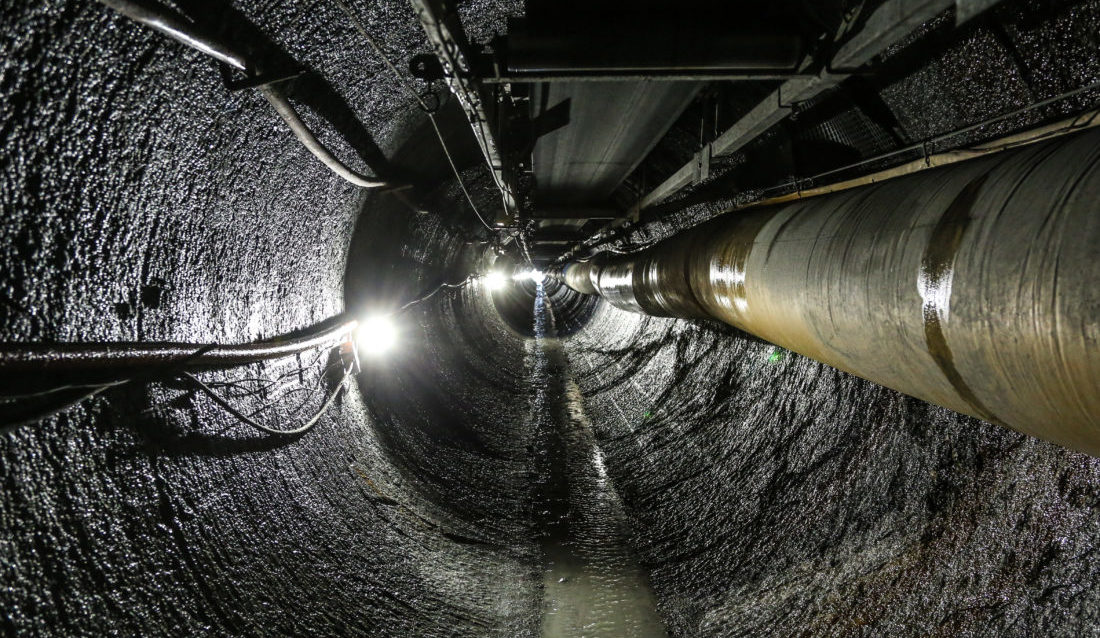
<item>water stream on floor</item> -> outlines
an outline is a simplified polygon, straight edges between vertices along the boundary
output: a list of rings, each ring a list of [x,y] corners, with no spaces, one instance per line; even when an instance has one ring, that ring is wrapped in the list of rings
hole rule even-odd
[[[533,455],[538,485],[534,496],[544,558],[541,635],[545,638],[663,637],[667,636],[646,573],[639,565],[627,541],[629,531],[619,498],[608,480],[601,455],[584,411],[583,398],[569,371],[569,363],[555,334],[553,314],[539,283],[535,304],[535,338],[529,344],[528,359],[535,393],[532,417],[535,428]]]

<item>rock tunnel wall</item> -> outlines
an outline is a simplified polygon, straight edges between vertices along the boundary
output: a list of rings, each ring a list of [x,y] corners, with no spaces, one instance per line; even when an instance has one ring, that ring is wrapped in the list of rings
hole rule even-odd
[[[913,399],[715,324],[645,317],[604,305],[585,330],[568,340],[566,349],[612,480],[629,514],[634,543],[649,574],[671,634],[697,636],[807,635],[1086,636],[1096,626],[1093,553],[1098,532],[1096,502],[1100,465],[1095,459]]]
[[[538,462],[529,339],[509,325],[482,286],[437,295],[401,315],[400,351],[385,360],[364,360],[364,373],[314,431],[288,442],[256,436],[202,397],[172,383],[132,383],[56,417],[0,436],[0,560],[3,633],[13,635],[535,635],[540,624]],[[562,340],[563,364],[584,395],[583,408],[671,635],[1081,635],[1096,625],[1097,461],[922,403],[712,324],[635,317],[601,304],[582,330]],[[290,332],[338,313],[388,307],[486,265],[484,249],[457,218],[412,214],[388,198],[360,196],[301,149],[256,92],[227,92],[210,63],[89,3],[5,4],[0,109],[3,217],[0,221],[0,334],[7,341],[161,340],[246,342]],[[425,180],[445,169],[422,166],[423,120],[382,73],[330,4],[237,3],[246,19],[326,81],[292,96],[308,121],[338,154],[382,171],[381,154]],[[370,24],[393,50],[420,51],[423,36],[404,2],[380,5]],[[304,384],[320,377],[324,362],[308,357],[215,374],[222,381],[290,374]],[[505,2],[463,4],[471,31],[488,33],[515,6]],[[295,402],[275,402],[273,420],[292,422]],[[579,323],[587,310],[573,302],[558,324]],[[440,203],[460,196],[450,183],[435,193]],[[257,409],[269,398],[246,396],[239,400]],[[479,163],[468,146],[464,165]]]
[[[314,432],[287,443],[258,438],[205,399],[172,384],[153,383],[115,389],[57,417],[3,435],[0,445],[0,568],[3,585],[0,633],[7,635],[516,635],[534,616],[530,560],[503,540],[523,523],[501,498],[492,524],[448,538],[433,521],[432,475],[414,487],[405,482],[427,463],[411,434],[383,434],[356,390],[342,398]],[[300,147],[257,92],[228,92],[211,62],[123,19],[93,2],[13,3],[3,6],[0,110],[3,211],[0,221],[0,332],[7,341],[159,340],[245,342],[291,332],[341,312],[347,249],[364,199]],[[323,141],[362,170],[376,167],[374,145],[388,156],[415,113],[393,83],[368,80],[382,71],[331,5],[244,3],[244,17],[326,81],[338,100],[315,85],[292,96]],[[421,48],[423,35],[408,7],[394,2],[375,15],[374,25],[397,50]],[[225,379],[296,372],[299,362],[292,360],[223,373]],[[442,498],[468,505],[481,482],[457,483]],[[284,401],[272,422],[293,423],[295,401]],[[302,358],[303,376],[318,375],[310,357]],[[499,17],[502,8],[484,4],[471,8]]]

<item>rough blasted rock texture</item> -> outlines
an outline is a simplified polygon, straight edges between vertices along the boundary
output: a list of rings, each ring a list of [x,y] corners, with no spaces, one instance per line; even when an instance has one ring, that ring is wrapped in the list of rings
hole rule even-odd
[[[671,634],[687,636],[928,636],[1078,636],[1099,634],[1096,545],[1100,537],[1097,504],[1100,480],[1099,460],[917,401],[724,328],[708,324],[638,317],[602,305],[591,324],[568,341],[567,349],[611,477],[629,513],[635,544],[647,568]]]
[[[532,621],[535,596],[530,560],[498,545],[467,541],[510,531],[506,510],[487,524],[448,537],[430,498],[402,478],[419,470],[394,442],[368,414],[357,389],[344,397],[313,432],[289,442],[256,437],[206,400],[172,385],[155,384],[115,390],[68,413],[0,437],[0,602],[5,635],[518,635]],[[0,334],[5,341],[158,340],[244,342],[305,327],[340,312],[346,253],[362,202],[359,192],[330,173],[300,147],[257,92],[227,92],[211,62],[90,2],[4,3],[0,56],[0,197]],[[385,155],[397,147],[398,132],[420,116],[329,4],[247,2],[230,18],[248,21],[324,80],[293,98],[325,142],[362,171],[370,168],[355,156],[375,157],[365,130]],[[407,2],[356,5],[386,47],[399,52],[423,50],[423,35]],[[222,379],[281,374],[298,366],[292,361],[225,373]],[[275,425],[293,424],[297,396],[279,401]],[[486,21],[499,21],[506,3],[473,6]],[[486,486],[475,482],[451,488],[468,502]],[[216,15],[220,3],[189,3]],[[306,380],[318,373],[303,356]]]
[[[474,285],[432,297],[401,315],[401,356],[365,362],[360,380],[313,432],[286,442],[255,436],[206,400],[173,383],[144,384],[112,391],[56,418],[0,436],[0,629],[10,635],[240,635],[511,636],[537,634],[540,601],[537,492],[528,347],[516,308]],[[618,491],[670,633],[677,636],[780,635],[1088,635],[1096,623],[1097,461],[920,403],[714,325],[638,317],[600,305],[589,325],[564,342],[572,377],[580,384],[607,471]],[[175,340],[241,342],[283,334],[348,309],[382,311],[489,264],[455,184],[442,185],[427,201],[448,214],[419,216],[383,197],[365,197],[317,164],[254,92],[227,92],[210,62],[89,2],[21,3],[4,3],[0,56],[0,337],[9,341]],[[331,4],[240,2],[229,17],[250,24],[314,73],[293,98],[324,141],[357,167],[435,181],[447,171],[420,116]],[[354,5],[389,51],[402,55],[427,48],[407,3],[392,1]],[[493,198],[453,103],[441,113],[480,202]],[[517,2],[463,3],[461,12],[475,38],[487,37]],[[578,328],[592,308],[556,289],[558,327]],[[220,381],[296,372],[298,360],[215,374]],[[296,404],[314,399],[276,400],[271,421],[292,423]],[[305,356],[303,380],[315,381],[326,362]],[[260,408],[261,398],[240,398],[244,408]],[[1027,32],[1035,52],[1047,36]],[[187,0],[190,10],[220,6]]]

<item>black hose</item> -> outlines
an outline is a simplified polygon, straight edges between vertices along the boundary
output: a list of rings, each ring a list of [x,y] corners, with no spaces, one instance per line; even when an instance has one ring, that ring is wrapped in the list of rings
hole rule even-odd
[[[0,418],[0,433],[6,433],[20,426],[40,421],[64,411],[113,387],[121,385],[121,381],[99,385],[82,387],[74,386],[67,386],[40,393],[39,397],[46,401],[33,401],[20,404],[3,404],[3,414]]]
[[[302,434],[313,428],[339,395],[352,371],[346,369],[342,378],[314,416],[296,428],[285,430],[270,427],[262,424],[242,413],[209,386],[190,373],[185,372],[181,375],[187,379],[216,403],[240,421],[256,429],[269,434],[286,436]]]
[[[129,342],[86,344],[0,344],[0,375],[106,370],[121,368],[131,369],[194,366],[233,366],[282,357],[341,342],[356,328],[357,321],[343,321],[332,327],[315,327],[302,336],[256,343],[223,345],[217,344],[193,344],[170,342]]]

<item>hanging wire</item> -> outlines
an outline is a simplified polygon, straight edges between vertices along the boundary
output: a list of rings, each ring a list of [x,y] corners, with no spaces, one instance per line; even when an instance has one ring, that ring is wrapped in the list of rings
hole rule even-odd
[[[0,376],[5,379],[38,378],[48,379],[52,375],[92,377],[91,381],[63,383],[39,390],[11,392],[0,386],[0,431],[43,420],[112,388],[141,380],[169,380],[180,377],[193,367],[232,367],[295,355],[318,349],[328,352],[332,346],[347,341],[358,323],[335,318],[311,328],[298,336],[271,341],[243,344],[189,344],[165,342],[68,344],[0,344]],[[286,373],[275,379],[248,379],[226,382],[226,387],[247,391],[248,381],[258,382],[253,392],[262,393],[300,371]],[[311,365],[315,365],[322,355],[318,355]]]
[[[318,365],[321,359],[328,351],[324,350],[319,350],[309,363],[302,367],[300,357],[297,361],[299,365],[284,372],[272,378],[267,378],[259,376],[243,377],[225,381],[212,381],[207,384],[216,389],[229,389],[238,391],[237,397],[260,395],[266,395],[274,388],[285,386],[287,380],[293,377],[299,377],[299,382],[303,381],[302,377],[304,369],[311,369]],[[338,362],[324,368],[323,373],[327,373],[342,363]]]
[[[769,203],[773,197],[782,197],[784,193],[797,192],[826,178],[876,164],[919,151],[926,165],[930,166],[933,154],[929,149],[959,136],[1025,115],[1051,105],[1088,92],[1100,90],[1100,80],[1017,109],[868,158],[807,177],[753,191],[751,196],[725,212]],[[981,142],[955,148],[952,150],[990,153],[1006,150],[1096,126],[1100,117],[1100,109],[1092,109],[1062,121],[1062,126],[1041,127],[1035,135],[1012,135],[1009,142]],[[628,243],[626,250],[615,247],[614,242],[623,241],[618,237],[626,232],[643,230],[653,223],[664,223],[668,219],[658,219],[645,223],[633,224],[598,234],[580,242],[569,252],[557,259],[555,263],[562,263],[582,248],[600,248],[601,252],[617,254],[631,254],[653,245],[660,240],[654,240],[640,245]],[[588,258],[575,260],[585,262]],[[885,169],[884,174],[894,169]]]
[[[0,433],[17,427],[46,419],[64,411],[107,390],[127,382],[126,380],[98,385],[72,385],[55,388],[32,395],[22,395],[31,398],[48,398],[45,404],[27,405],[13,404],[7,400],[15,397],[5,396],[2,404],[4,415],[0,422]]]
[[[502,205],[506,211],[510,209],[509,197],[514,198],[515,194],[511,192],[506,182],[492,168],[492,158],[494,154],[489,147],[489,139],[475,133],[474,138],[478,144],[483,155],[490,164],[490,174],[502,198]],[[449,7],[443,5],[442,9],[445,15],[438,20],[433,18],[430,22],[435,31],[437,40],[443,44],[452,39],[443,31],[443,21],[450,17],[454,17]],[[475,112],[473,116],[478,118],[478,123],[488,123],[481,120],[480,115]],[[444,50],[448,49],[444,44]],[[460,70],[455,68],[456,73]]]
[[[532,270],[536,270],[537,269],[531,257],[526,240],[526,229],[520,229],[518,236],[518,242],[527,261]]]
[[[298,427],[286,429],[273,428],[257,421],[239,410],[210,386],[189,372],[183,372],[180,376],[188,381],[231,415],[241,422],[265,433],[278,436],[286,436],[302,434],[313,428],[320,420],[343,390],[347,380],[352,374],[353,366],[347,365],[344,369],[344,373],[337,385],[314,415]],[[252,414],[254,415],[270,406],[265,406]]]
[[[465,197],[474,213],[483,226],[491,232],[497,231],[485,219],[476,205],[462,178],[435,117],[438,106],[430,107],[425,100],[399,71],[375,39],[366,29],[347,4],[342,0],[333,0],[380,58],[406,92],[414,99],[426,114],[439,141],[441,147],[453,173]]]
[[[476,278],[476,275],[472,274],[460,282],[452,284],[450,283],[443,283],[433,289],[429,292],[406,303],[396,310],[392,315],[397,315],[414,306],[428,300],[442,290],[447,289],[456,289],[463,288]]]
[[[180,357],[175,364],[143,377],[130,377],[95,383],[75,383],[54,386],[40,391],[7,394],[0,390],[0,406],[5,411],[0,426],[3,430],[45,419],[110,389],[145,378],[180,379],[188,382],[241,422],[271,435],[290,435],[304,433],[314,426],[331,404],[353,370],[346,367],[340,383],[321,409],[301,426],[287,430],[265,426],[253,418],[274,406],[274,400],[246,415],[230,403],[228,399],[240,399],[264,394],[277,387],[285,387],[285,381],[316,365],[337,339],[349,334],[355,326],[354,322],[345,322],[333,328],[316,328],[302,337],[282,341],[274,345],[265,343],[228,346],[220,345],[193,346],[182,344],[85,344],[68,348],[84,355],[73,360],[88,363],[109,350],[111,356],[102,356],[102,365],[92,370],[107,370],[112,364],[123,368],[158,354],[165,357]],[[322,348],[305,367],[299,366],[270,378],[252,376],[221,381],[203,382],[184,368],[195,365],[206,365],[255,363],[278,356],[297,355],[318,347]],[[7,359],[0,357],[0,363],[19,364],[27,361],[38,363],[54,358],[62,359],[58,353],[40,352],[32,346],[8,348]],[[392,314],[398,314],[437,295],[442,290],[463,288],[478,276],[472,273],[458,283],[446,282],[407,302]],[[291,418],[301,411],[317,392],[315,387]],[[319,371],[321,379],[342,362],[336,362]],[[282,393],[281,398],[307,389],[298,387]],[[219,390],[231,393],[226,397]]]
[[[261,393],[274,386],[278,386],[282,380],[300,373],[301,369],[288,371],[272,379],[256,377],[219,382],[204,382],[189,372],[183,371],[179,376],[203,393],[237,420],[249,426],[268,434],[279,436],[288,436],[302,434],[313,428],[332,404],[353,372],[353,366],[349,365],[344,368],[343,377],[318,411],[308,420],[300,426],[290,429],[273,428],[257,421],[254,417],[274,406],[274,402],[269,402],[248,414],[242,412],[230,402],[228,398],[240,398]],[[425,302],[443,290],[463,288],[476,278],[476,274],[470,274],[460,282],[439,284],[428,292],[402,305],[391,315],[397,315],[418,304]],[[245,388],[245,392],[235,397],[226,397],[215,388]],[[316,387],[291,416],[295,417],[317,392]],[[247,381],[262,382],[258,389],[249,389],[243,384]],[[338,363],[326,367],[320,374],[322,378]],[[307,390],[304,388],[293,388],[287,394]],[[308,367],[312,367],[320,358],[320,353]]]

